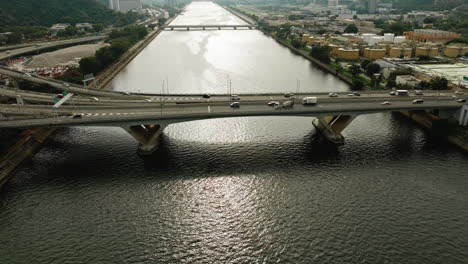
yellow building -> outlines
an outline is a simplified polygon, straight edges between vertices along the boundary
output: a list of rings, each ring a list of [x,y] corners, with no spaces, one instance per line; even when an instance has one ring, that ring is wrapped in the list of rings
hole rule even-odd
[[[365,48],[363,52],[363,56],[369,59],[373,60],[380,59],[384,57],[385,57],[386,51],[385,49],[377,48]]]
[[[433,57],[438,56],[438,48],[436,47],[416,47],[415,51],[415,55],[416,57],[421,56],[426,56]]]
[[[443,53],[445,56],[450,57],[454,57],[463,56],[467,55],[468,51],[468,47],[460,46],[448,46],[444,49]]]
[[[389,51],[388,56],[393,58],[408,57],[412,57],[412,48],[406,47],[391,47]]]
[[[352,60],[357,60],[359,57],[359,49],[351,49],[339,48],[337,51],[337,56],[336,54],[337,59]]]
[[[330,44],[329,46],[330,48],[330,54],[333,56],[337,56],[338,52],[339,49],[343,47],[339,45]]]

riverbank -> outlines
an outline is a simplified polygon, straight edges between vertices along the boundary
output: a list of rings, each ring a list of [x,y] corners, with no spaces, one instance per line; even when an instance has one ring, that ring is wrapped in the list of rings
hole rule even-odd
[[[3,156],[0,156],[0,188],[12,177],[17,169],[27,160],[33,157],[41,148],[50,136],[54,135],[61,130],[58,128],[42,128],[38,129],[30,129],[23,131],[20,139],[13,145],[4,152]],[[106,87],[108,83],[150,43],[165,29],[161,28],[150,33],[142,40],[138,42],[102,73],[96,77],[98,90]],[[178,16],[175,16],[167,21],[166,21],[165,25],[170,23]]]
[[[18,168],[27,160],[34,156],[38,152],[49,137],[53,135],[60,130],[56,128],[51,129],[45,128],[39,128],[37,129],[31,129],[23,131],[21,139],[11,146],[0,159],[0,188],[6,183]]]

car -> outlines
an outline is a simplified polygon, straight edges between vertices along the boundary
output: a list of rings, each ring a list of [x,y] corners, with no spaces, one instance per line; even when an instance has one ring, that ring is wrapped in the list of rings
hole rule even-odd
[[[288,94],[284,94],[284,97],[289,98],[294,96],[294,94],[290,93],[286,93]]]
[[[352,93],[356,96],[360,96],[361,94],[358,92],[354,92]]]
[[[391,91],[389,94],[393,96],[397,95],[396,94],[396,91]]]
[[[336,93],[329,93],[328,96],[331,97],[338,97],[338,94]]]
[[[240,107],[240,103],[238,102],[234,102],[230,104],[230,107],[233,108],[239,108]]]
[[[457,95],[463,95],[464,93],[460,91],[455,91],[454,93]]]
[[[421,99],[416,99],[411,102],[414,104],[422,104],[424,101]]]
[[[465,103],[466,101],[466,99],[458,99],[457,102],[461,103]]]
[[[63,84],[65,87],[69,87],[71,86],[67,83],[63,83]]]
[[[31,77],[33,76],[29,73],[28,73],[23,74],[27,77]]]
[[[57,94],[56,96],[57,98],[62,99],[63,97],[63,95],[61,94]]]
[[[272,106],[279,105],[279,102],[277,101],[271,101],[267,103],[268,106]]]
[[[415,90],[415,95],[423,95],[423,91],[419,90]]]
[[[147,98],[142,101],[146,102],[152,102],[152,100],[148,98]]]
[[[132,95],[128,92],[121,92],[121,94],[126,95]]]
[[[211,97],[209,94],[203,94],[202,97],[208,99]]]
[[[75,114],[71,117],[74,119],[81,119],[82,118],[82,114]]]
[[[239,101],[240,99],[241,98],[237,95],[231,95],[231,100],[234,101]]]
[[[91,97],[92,100],[96,102],[97,102],[101,101],[96,97]]]
[[[390,105],[392,104],[388,101],[385,101],[380,104],[382,105]]]

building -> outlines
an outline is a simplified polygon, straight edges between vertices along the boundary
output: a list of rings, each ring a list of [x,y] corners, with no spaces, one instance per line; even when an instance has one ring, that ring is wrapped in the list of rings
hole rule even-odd
[[[338,6],[339,2],[338,0],[328,0],[328,7],[330,8]]]
[[[53,26],[49,29],[50,31],[53,35],[58,34],[56,33],[62,30],[64,30],[70,26],[70,24],[66,23],[60,23],[62,24],[57,24],[51,25]]]
[[[367,0],[367,9],[368,13],[373,14],[377,13],[376,12],[377,6],[377,0]]]
[[[415,87],[419,84],[420,80],[411,75],[399,75],[397,76],[396,77],[396,83],[397,85],[406,86]]]
[[[425,56],[434,57],[438,56],[439,52],[438,48],[436,47],[427,47],[421,46],[415,48],[415,55],[416,57],[421,56]]]
[[[445,47],[445,49],[443,50],[443,54],[448,57],[454,57],[463,56],[467,56],[468,54],[468,46],[463,46],[452,45]]]
[[[365,48],[363,52],[363,56],[371,60],[381,59],[385,57],[386,51],[386,49],[378,48]]]
[[[93,27],[93,25],[89,23],[78,23],[74,26],[76,27],[78,31],[85,31],[87,29],[92,29]]]
[[[359,49],[347,48],[338,48],[336,55],[337,60],[338,59],[349,60],[357,60],[359,57]]]
[[[127,12],[131,10],[138,10],[142,9],[142,0],[109,0],[108,4],[109,8],[114,10],[117,11],[123,12]]]
[[[417,41],[421,42],[425,42],[444,43],[451,40],[456,39],[461,37],[461,35],[453,32],[439,30],[431,29],[415,29],[414,31],[408,32],[404,32],[404,36],[409,40]]]
[[[412,57],[412,48],[396,47],[391,47],[388,53],[389,57],[396,58],[408,58]]]

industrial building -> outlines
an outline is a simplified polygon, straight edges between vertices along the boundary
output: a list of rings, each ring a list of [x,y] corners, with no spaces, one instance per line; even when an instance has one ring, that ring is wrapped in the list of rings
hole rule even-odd
[[[404,32],[404,36],[409,40],[423,42],[444,43],[454,39],[456,39],[461,37],[461,35],[453,32],[439,30],[431,29],[415,29],[414,31],[408,32]]]
[[[109,8],[113,10],[123,12],[127,12],[131,10],[138,10],[142,9],[142,0],[109,0],[108,5]]]

